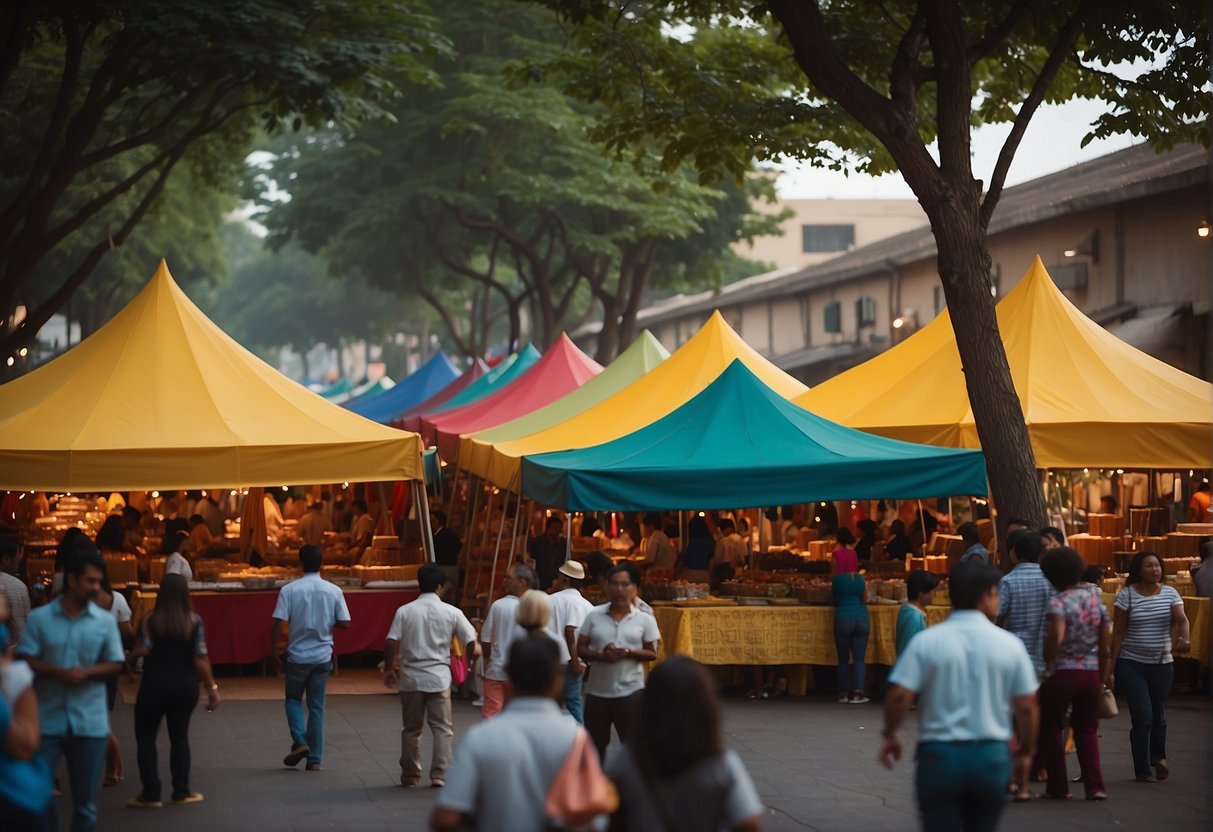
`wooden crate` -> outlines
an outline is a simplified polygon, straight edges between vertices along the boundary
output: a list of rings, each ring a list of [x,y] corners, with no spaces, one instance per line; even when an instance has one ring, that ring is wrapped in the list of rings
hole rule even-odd
[[[1164,555],[1167,559],[1180,557],[1191,558],[1199,558],[1199,545],[1205,536],[1197,534],[1188,534],[1177,532],[1167,534]]]
[[[1082,557],[1085,563],[1089,565],[1098,565],[1107,568],[1114,568],[1116,564],[1115,552],[1123,547],[1123,538],[1119,536],[1097,536],[1089,534],[1076,534],[1069,537],[1069,543]]]
[[[1095,537],[1119,537],[1123,535],[1126,529],[1124,517],[1118,514],[1089,513],[1088,518],[1088,535]]]

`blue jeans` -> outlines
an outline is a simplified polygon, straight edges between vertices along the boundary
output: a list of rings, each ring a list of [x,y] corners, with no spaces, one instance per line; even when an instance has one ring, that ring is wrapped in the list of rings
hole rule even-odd
[[[835,636],[838,659],[838,669],[837,688],[840,693],[845,693],[849,690],[863,691],[866,672],[865,655],[870,633],[870,620],[866,615],[861,618],[835,618]],[[851,655],[854,659],[854,686],[848,689],[849,666]]]
[[[917,753],[916,788],[923,829],[929,832],[987,832],[995,829],[1005,805],[1005,790],[1011,771],[1009,747],[1007,741],[975,741],[971,742],[929,742],[918,744]]]
[[[565,684],[564,701],[566,709],[578,724],[584,724],[583,701],[582,689],[583,685],[583,678],[581,674],[575,674],[570,665],[565,666]]]
[[[95,801],[100,785],[109,737],[43,736],[39,753],[53,776],[57,772],[60,758],[65,758],[73,806],[71,828],[72,832],[90,832],[96,828],[97,812]],[[48,828],[53,832],[58,829],[58,813],[53,805],[48,818]]]
[[[1174,664],[1148,664],[1122,658],[1117,661],[1115,672],[1115,689],[1128,703],[1131,720],[1130,743],[1136,777],[1152,775],[1152,766],[1166,757],[1166,729],[1165,708],[1174,674]]]
[[[324,708],[327,679],[331,666],[331,661],[318,664],[297,664],[288,659],[285,663],[285,709],[293,746],[308,745],[307,764],[319,764],[322,760],[324,728]],[[307,703],[307,718],[305,727],[303,699],[306,693]]]

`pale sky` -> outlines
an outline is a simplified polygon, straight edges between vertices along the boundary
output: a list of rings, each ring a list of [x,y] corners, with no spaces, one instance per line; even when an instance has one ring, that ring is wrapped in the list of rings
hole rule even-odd
[[[1094,140],[1083,149],[1080,144],[1091,123],[1107,106],[1101,101],[1073,100],[1059,105],[1043,105],[1030,122],[1008,174],[1006,185],[1015,185],[1139,143],[1141,139],[1127,135],[1119,135],[1107,140]],[[778,192],[785,199],[842,198],[915,198],[898,173],[874,177],[854,173],[849,176],[833,171],[787,165],[777,181]],[[973,134],[974,173],[980,179],[988,181],[1011,124],[999,124],[976,129]]]

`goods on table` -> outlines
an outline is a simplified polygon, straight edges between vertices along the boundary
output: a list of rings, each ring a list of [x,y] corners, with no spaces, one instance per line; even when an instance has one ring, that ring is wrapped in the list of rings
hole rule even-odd
[[[1206,536],[1202,534],[1190,534],[1178,532],[1166,534],[1163,554],[1168,558],[1199,558],[1199,545]]]
[[[351,568],[353,574],[359,578],[363,586],[374,581],[393,581],[398,582],[402,581],[415,580],[419,566],[413,565],[379,566],[370,566],[358,565]]]
[[[1178,523],[1176,529],[1177,533],[1199,535],[1206,536],[1213,535],[1213,523]]]
[[[1115,568],[1116,552],[1124,545],[1122,536],[1118,533],[1115,537],[1094,536],[1090,534],[1073,534],[1068,537],[1068,542],[1082,557],[1086,564]]]
[[[696,599],[707,599],[710,594],[708,584],[658,578],[647,578],[641,585],[641,596],[647,601],[658,601]]]
[[[918,558],[912,557],[908,559],[908,571],[912,571],[916,569],[924,569],[932,574],[947,575],[949,566],[949,559],[946,555],[932,556],[929,555],[923,558]]]
[[[962,538],[958,535],[935,532],[932,536],[928,550],[929,555],[943,555],[958,558],[962,555],[966,547]]]
[[[1091,513],[1088,516],[1088,532],[1090,536],[1101,537],[1114,537],[1119,538],[1124,534],[1126,527],[1123,515],[1115,514]]]
[[[106,554],[105,558],[107,566],[107,576],[111,585],[120,587],[125,585],[139,582],[139,568],[138,560],[134,555],[126,554]]]

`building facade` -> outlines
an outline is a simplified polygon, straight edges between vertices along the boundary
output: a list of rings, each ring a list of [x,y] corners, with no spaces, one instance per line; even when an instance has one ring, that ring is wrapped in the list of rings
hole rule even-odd
[[[1039,253],[1058,286],[1086,314],[1128,342],[1194,375],[1209,378],[1207,355],[1209,309],[1213,285],[1213,237],[1209,237],[1210,181],[1207,150],[1187,145],[1161,155],[1139,145],[1006,190],[990,227],[989,248],[993,263],[991,292],[997,299],[1013,288]],[[716,308],[750,345],[810,385],[866,360],[927,323],[944,308],[933,235],[925,226],[890,236],[804,268],[788,268],[733,283],[716,292],[676,296],[644,310],[637,320],[672,350],[687,340]]]

